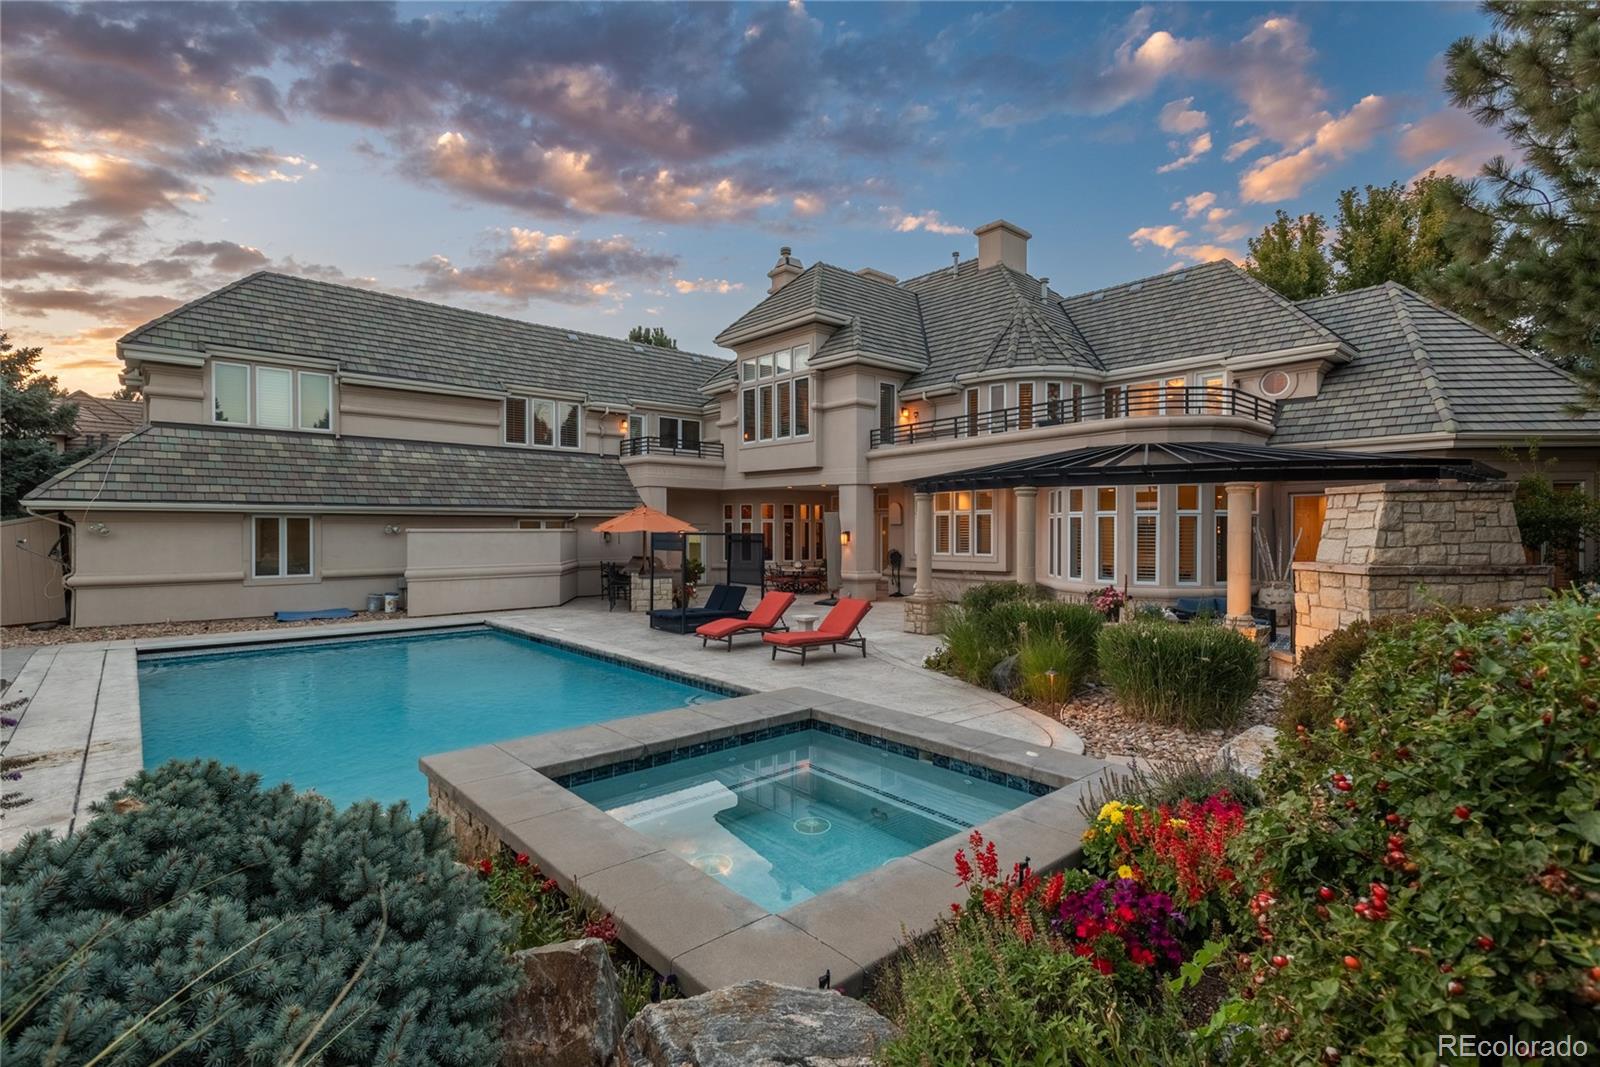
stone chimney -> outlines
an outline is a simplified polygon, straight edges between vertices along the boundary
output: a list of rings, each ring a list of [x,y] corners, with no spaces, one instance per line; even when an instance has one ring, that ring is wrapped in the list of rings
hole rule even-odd
[[[1029,232],[1005,220],[997,220],[977,228],[974,232],[979,241],[979,269],[983,270],[996,265],[1003,265],[1022,273],[1027,273],[1027,243],[1031,236]]]
[[[787,284],[802,273],[803,267],[800,261],[793,257],[790,246],[785,246],[780,249],[779,259],[773,269],[767,273],[771,283],[768,291],[769,295],[777,292]]]
[[[874,279],[892,285],[897,285],[899,280],[896,276],[875,268],[865,267],[857,269],[856,273],[861,276]]]

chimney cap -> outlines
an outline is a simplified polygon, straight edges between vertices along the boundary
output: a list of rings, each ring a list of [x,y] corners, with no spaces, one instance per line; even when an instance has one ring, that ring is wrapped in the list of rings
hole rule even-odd
[[[1024,239],[1031,239],[1032,234],[1019,226],[1004,219],[997,219],[973,230],[974,235],[980,237],[987,233],[997,229],[1004,229]]]
[[[789,246],[780,246],[780,255],[786,257],[790,256],[792,253],[792,248]]]
[[[898,277],[887,272],[871,267],[863,267],[854,272],[861,276],[878,280],[893,285],[897,285],[899,281]]]

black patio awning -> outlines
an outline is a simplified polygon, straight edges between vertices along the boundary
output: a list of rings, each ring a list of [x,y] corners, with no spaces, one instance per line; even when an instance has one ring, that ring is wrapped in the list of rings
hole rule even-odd
[[[1025,486],[1047,487],[1247,481],[1424,479],[1474,481],[1493,480],[1504,476],[1501,471],[1472,460],[1359,452],[1315,450],[1207,442],[1203,443],[1145,443],[1085,448],[963,470],[911,482],[915,490],[925,492]]]

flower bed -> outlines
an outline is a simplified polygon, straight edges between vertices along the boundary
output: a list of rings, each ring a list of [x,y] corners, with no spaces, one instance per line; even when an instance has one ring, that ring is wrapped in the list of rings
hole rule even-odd
[[[1585,1037],[1594,1050],[1600,997],[1600,775],[1600,601],[1570,592],[1542,606],[1492,618],[1433,616],[1371,630],[1325,725],[1290,724],[1256,796],[1254,787],[1196,769],[1125,783],[1089,808],[1082,869],[1044,877],[1024,869],[1000,872],[992,843],[975,837],[955,860],[967,895],[926,942],[911,949],[874,995],[903,1031],[885,1055],[889,1064],[964,1062],[1352,1063],[1429,1061],[1439,1034],[1477,1033],[1535,1042]]]

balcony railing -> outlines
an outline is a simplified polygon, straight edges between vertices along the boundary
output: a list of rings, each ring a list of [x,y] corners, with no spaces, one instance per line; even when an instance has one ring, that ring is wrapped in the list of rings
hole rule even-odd
[[[1214,386],[1191,386],[1148,390],[1132,389],[1109,395],[1048,400],[1028,406],[1019,406],[872,429],[870,439],[870,448],[957,438],[977,437],[1032,429],[1114,419],[1186,415],[1235,416],[1249,419],[1271,426],[1275,421],[1276,402],[1235,388]]]
[[[705,442],[685,443],[675,438],[655,436],[629,436],[621,439],[619,446],[619,455],[623,457],[634,457],[648,455],[673,456],[707,459],[723,459],[725,446],[720,442]]]

